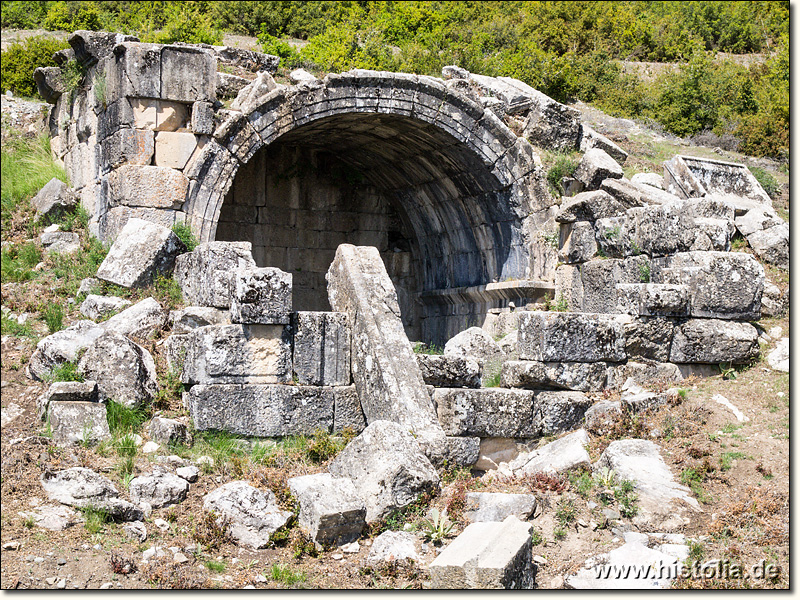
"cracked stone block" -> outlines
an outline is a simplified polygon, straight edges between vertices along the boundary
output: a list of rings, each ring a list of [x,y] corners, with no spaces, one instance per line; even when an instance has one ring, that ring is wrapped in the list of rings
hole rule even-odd
[[[106,405],[95,402],[69,401],[50,402],[47,411],[47,420],[51,429],[53,439],[58,446],[67,446],[80,444],[95,445],[101,441],[111,439],[111,435],[106,417]]]
[[[676,327],[671,347],[669,361],[675,363],[709,363],[713,364],[726,363],[740,364],[749,362],[757,357],[760,351],[758,341],[758,331],[751,323],[712,319],[692,319]]]
[[[266,268],[246,269],[237,272],[234,278],[234,292],[231,302],[231,319],[233,323],[272,325],[289,325],[292,305],[292,274],[273,267]]]
[[[596,362],[600,361],[621,362],[626,358],[623,326],[631,319],[626,315],[619,315],[538,311],[520,313],[518,346],[521,360],[546,362]]]
[[[232,297],[235,291],[235,276],[240,269],[255,268],[255,262],[252,255],[252,244],[248,242],[226,242],[216,241],[199,244],[193,251],[181,255],[176,259],[174,276],[180,285],[185,302],[198,306],[207,306],[225,309],[230,307]]]
[[[467,388],[436,388],[433,395],[438,414],[439,422],[447,435],[460,436],[523,438],[536,436],[539,432],[533,422],[533,416],[535,392],[524,390],[513,390],[498,388],[471,389]]]
[[[307,531],[314,542],[324,546],[338,546],[357,540],[365,526],[366,506],[359,496],[353,483],[348,478],[333,478],[329,472],[290,478],[287,483],[299,504],[298,525]]]
[[[553,362],[523,361],[509,361],[504,363],[501,378],[501,386],[511,388],[521,388],[538,390],[543,389],[560,389],[586,392],[602,390],[606,384],[608,364],[604,362]]]
[[[350,332],[346,315],[341,313],[299,311],[292,315],[292,329],[294,334],[293,359],[293,369],[301,385],[345,386],[350,384]]]

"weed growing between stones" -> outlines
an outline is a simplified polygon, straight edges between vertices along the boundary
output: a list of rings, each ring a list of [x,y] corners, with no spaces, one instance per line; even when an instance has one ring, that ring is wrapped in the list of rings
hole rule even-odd
[[[48,330],[51,334],[61,330],[64,328],[63,319],[64,321],[64,312],[62,306],[57,303],[48,303],[42,311],[42,319],[47,326]]]
[[[272,580],[287,586],[294,586],[295,584],[305,582],[307,579],[307,575],[301,571],[292,569],[288,564],[273,564],[269,573],[269,576]]]
[[[547,180],[552,193],[556,196],[562,196],[561,182],[564,177],[571,177],[577,169],[579,163],[577,159],[569,155],[564,154],[560,154],[555,156],[554,164],[548,169],[547,176]]]
[[[126,434],[136,434],[141,428],[142,424],[152,416],[150,406],[129,407],[114,401],[107,402],[107,410],[106,414],[110,432],[114,437],[123,436]]]
[[[429,345],[422,342],[415,342],[412,347],[413,352],[417,354],[438,355],[444,355],[444,349],[434,344]]]
[[[46,380],[47,383],[60,382],[84,382],[84,376],[77,369],[77,361],[68,361],[55,366],[52,370]]]
[[[188,252],[193,251],[198,246],[199,242],[189,225],[182,222],[174,224],[172,228],[173,233],[181,240],[186,247]]]
[[[85,519],[84,528],[91,534],[99,534],[104,532],[105,528],[105,524],[109,522],[111,518],[107,510],[98,507],[88,506],[79,509]]]

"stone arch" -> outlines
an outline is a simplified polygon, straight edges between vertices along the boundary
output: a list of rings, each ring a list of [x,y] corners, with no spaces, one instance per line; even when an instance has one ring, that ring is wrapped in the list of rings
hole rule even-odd
[[[435,78],[400,73],[354,71],[326,76],[323,80],[272,91],[243,112],[231,113],[186,171],[191,182],[184,207],[185,216],[202,241],[214,240],[225,199],[241,167],[248,164],[258,153],[289,145],[324,149],[365,174],[370,183],[387,195],[412,240],[420,284],[416,292],[425,297],[431,313],[453,312],[448,306],[464,302],[446,291],[470,289],[506,281],[547,279],[555,263],[555,253],[542,244],[536,233],[549,217],[554,201],[545,188],[532,146],[525,140],[516,136],[493,112]],[[476,323],[461,323],[423,337],[440,341],[462,326]]]

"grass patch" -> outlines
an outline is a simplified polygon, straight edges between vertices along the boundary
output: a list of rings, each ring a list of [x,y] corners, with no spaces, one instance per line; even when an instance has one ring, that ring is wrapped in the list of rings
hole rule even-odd
[[[680,477],[682,484],[689,486],[692,491],[700,502],[704,504],[708,504],[712,501],[712,497],[707,493],[702,484],[705,480],[705,473],[703,470],[694,468],[687,468],[682,471]]]
[[[283,564],[274,564],[271,568],[269,575],[272,580],[281,583],[285,585],[290,586],[307,581],[307,576],[304,572],[297,570],[293,570],[289,565]]]
[[[42,318],[51,334],[61,330],[64,328],[64,312],[63,307],[58,303],[52,302],[47,304],[41,312]]]
[[[564,177],[571,177],[577,169],[579,163],[577,159],[565,154],[560,154],[555,157],[555,162],[549,169],[547,173],[547,180],[555,196],[562,196],[561,182]]]
[[[129,407],[114,401],[110,401],[107,405],[107,421],[112,435],[121,439],[127,434],[137,433],[145,421],[150,418],[151,414],[150,407],[146,406],[142,407]]]
[[[63,363],[62,363],[53,368],[47,380],[48,383],[59,382],[84,382],[84,375],[77,370],[77,362],[68,361]]]
[[[734,460],[742,459],[747,458],[745,454],[741,452],[732,451],[723,453],[720,457],[720,466],[721,470],[726,471],[730,469]]]
[[[84,528],[91,534],[97,534],[102,533],[105,529],[105,524],[112,520],[107,510],[98,507],[90,506],[79,508],[85,519]]]
[[[203,563],[210,571],[214,572],[221,573],[225,571],[227,567],[226,563],[222,561],[218,561],[209,559],[204,561]]]
[[[3,314],[0,317],[0,332],[3,336],[8,335],[20,338],[26,337],[34,339],[38,339],[38,338],[29,320],[22,324],[15,320]]]
[[[414,353],[418,354],[437,355],[443,355],[444,351],[443,347],[438,346],[434,344],[429,345],[422,342],[415,342],[412,349]]]
[[[0,275],[3,283],[7,283],[12,282],[17,283],[27,281],[34,279],[38,274],[32,269],[42,261],[43,255],[41,248],[32,242],[28,242],[21,245],[12,245],[8,248],[4,248],[0,257]]]
[[[172,228],[173,233],[183,242],[189,252],[193,251],[200,243],[194,234],[190,226],[184,223],[175,223]]]

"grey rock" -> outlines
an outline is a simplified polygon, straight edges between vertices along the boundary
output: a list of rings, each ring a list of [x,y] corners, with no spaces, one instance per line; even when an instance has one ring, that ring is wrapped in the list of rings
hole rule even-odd
[[[789,224],[784,222],[779,225],[750,234],[747,238],[748,243],[755,253],[761,260],[785,270],[789,270],[789,235],[790,231]]]
[[[287,483],[299,505],[298,524],[307,531],[314,542],[324,546],[329,545],[337,546],[357,540],[365,526],[366,507],[358,495],[352,482],[346,478],[333,478],[329,472],[290,478]]]
[[[784,293],[775,285],[767,280],[765,280],[764,289],[762,296],[761,313],[763,317],[778,317],[782,316],[788,311],[789,305],[789,297],[788,290]]]
[[[204,497],[203,508],[206,512],[213,512],[218,518],[218,522],[223,523],[230,534],[238,544],[254,549],[266,548],[270,542],[270,536],[284,526],[289,520],[293,513],[279,509],[274,495],[270,490],[262,491],[242,481],[234,481],[224,485]]]
[[[110,314],[118,312],[128,307],[132,304],[129,300],[113,296],[102,296],[93,294],[89,294],[80,307],[80,312],[89,319],[98,320]]]
[[[708,197],[688,199],[687,204],[691,208],[695,218],[705,218],[709,219],[722,220],[733,224],[735,217],[735,207],[730,203],[724,200],[709,195]]]
[[[747,211],[744,215],[735,218],[735,227],[743,236],[748,237],[753,234],[762,231],[774,228],[785,223],[770,206],[760,206]]]
[[[188,444],[190,440],[189,432],[186,425],[180,421],[161,417],[153,417],[150,424],[149,431],[151,440],[165,445],[174,444]]]
[[[471,389],[465,388],[437,388],[434,392],[434,398],[437,409],[439,421],[447,434],[453,436],[504,437],[517,438],[533,437],[538,435],[538,430],[533,421],[533,414],[535,393],[527,390],[513,390],[498,388]]]
[[[164,327],[168,316],[168,310],[160,305],[154,298],[146,298],[110,318],[99,326],[108,331],[134,338],[147,339]]]
[[[664,188],[664,180],[663,176],[657,173],[637,173],[632,176],[631,181],[634,183],[648,185],[663,190]]]
[[[140,521],[132,521],[134,522],[127,523],[123,525],[123,530],[128,537],[143,543],[147,538],[147,532],[145,524]]]
[[[150,476],[137,476],[129,482],[129,491],[131,499],[138,504],[145,502],[155,508],[160,508],[181,502],[186,499],[190,484],[184,479],[171,473],[156,470]]]
[[[34,511],[28,512],[21,512],[20,515],[25,519],[32,519],[35,525],[51,531],[62,531],[75,524],[81,520],[80,516],[74,510],[62,505],[57,506],[49,505],[37,507]]]
[[[471,358],[479,360],[483,366],[485,374],[488,365],[501,362],[505,359],[505,355],[497,343],[489,334],[479,327],[472,327],[457,334],[446,343],[444,349],[444,356],[451,357]]]
[[[46,232],[41,234],[40,239],[41,244],[46,252],[54,252],[66,254],[71,254],[80,250],[80,238],[77,233],[56,231],[58,232]]]
[[[629,317],[603,314],[533,311],[520,314],[519,349],[521,359],[545,362],[592,362],[603,361],[620,362],[625,359],[625,341],[623,329],[624,324],[629,321]]]
[[[438,474],[407,427],[388,421],[374,421],[329,464],[329,471],[335,477],[345,477],[352,480],[358,494],[365,502],[367,511],[365,519],[369,523],[382,518],[393,510],[404,507],[414,501],[421,493],[435,489],[439,483]]]
[[[267,71],[260,71],[254,80],[240,91],[231,105],[231,109],[241,111],[246,114],[252,111],[259,99],[277,88],[278,86],[272,76]]]
[[[219,308],[229,308],[235,289],[235,275],[238,270],[250,267],[255,268],[255,262],[252,256],[252,244],[248,242],[215,242],[200,243],[192,252],[183,254],[176,259],[174,276],[181,287],[184,299],[188,303],[197,306],[207,306]]]
[[[189,338],[188,334],[180,334],[178,335],[171,335],[164,340],[164,352],[167,364],[168,371],[178,375],[183,380],[183,370],[186,356],[188,352],[188,345]]]
[[[186,250],[185,246],[171,230],[158,224],[131,217],[119,234],[97,272],[98,279],[127,288],[144,287],[151,284],[157,274],[167,274],[171,272],[177,255]]]
[[[659,382],[664,383],[675,383],[680,381],[684,378],[678,365],[666,362],[636,362],[629,360],[626,364],[616,366],[613,370],[613,374],[610,377],[610,387],[615,387],[619,388],[630,379],[635,385],[647,385]]]
[[[568,434],[533,451],[521,454],[507,465],[515,475],[535,474],[541,472],[550,474],[563,472],[577,467],[590,465],[590,458],[586,448],[589,443],[589,437],[584,428]]]
[[[303,312],[294,313],[292,317],[292,328],[294,336],[293,353],[293,368],[300,385],[316,385],[337,386],[350,385],[350,333],[346,315],[341,313],[321,312]]]
[[[651,283],[642,283],[638,284],[617,284],[617,312],[634,316],[668,316],[672,317],[689,316],[689,289],[684,285],[657,284]]]
[[[22,407],[15,403],[10,403],[1,409],[0,410],[0,428],[4,428],[26,412]]]
[[[778,342],[776,346],[767,356],[768,363],[773,370],[789,373],[790,360],[789,351],[789,337],[784,337]]]
[[[736,230],[731,220],[708,218],[701,218],[695,217],[695,239],[690,250],[705,250],[730,251],[731,247],[731,239]]]
[[[522,521],[527,520],[533,513],[537,505],[536,497],[532,494],[489,493],[483,492],[469,492],[466,496],[465,518],[471,522],[503,522],[508,516],[513,515]]]
[[[614,425],[617,419],[622,416],[621,401],[600,401],[590,407],[586,412],[584,416],[586,428],[592,432],[601,435],[608,429]]]
[[[657,393],[645,390],[637,385],[634,385],[622,392],[620,399],[623,409],[631,413],[637,413],[650,410],[661,407],[667,403],[669,399],[669,394],[665,393]]]
[[[191,129],[194,134],[211,135],[214,131],[214,105],[209,102],[196,102],[192,105],[191,118]]]
[[[502,523],[488,522],[470,524],[430,565],[431,587],[438,589],[529,589],[533,587],[535,573],[532,559],[531,524],[522,522],[513,515],[505,519]]]
[[[575,173],[575,177],[584,184],[587,190],[598,190],[603,180],[610,178],[622,178],[624,174],[622,168],[609,154],[599,147],[593,147],[586,152],[581,160]]]
[[[568,223],[576,221],[595,221],[599,219],[625,214],[627,207],[605,191],[599,190],[586,191],[564,199],[554,220],[559,223]]]
[[[576,263],[585,262],[591,259],[597,252],[597,246],[594,227],[591,223],[583,221],[579,221],[561,225],[560,230],[560,239],[558,256],[560,261],[567,263]]]
[[[507,361],[503,366],[501,381],[502,387],[515,388],[522,388],[538,390],[543,389],[559,389],[585,392],[602,390],[606,386],[608,364],[601,362],[588,363],[584,362],[546,362],[530,361]]]
[[[80,444],[93,445],[111,438],[106,415],[106,405],[94,402],[59,401],[50,403],[47,412],[47,420],[50,425],[54,442],[60,446],[67,446]]]
[[[31,204],[36,212],[36,220],[48,219],[53,220],[66,212],[70,211],[77,203],[77,199],[70,189],[68,185],[56,178],[52,178],[31,200]]]
[[[630,221],[629,228],[631,240],[640,251],[650,256],[664,256],[687,251],[692,247],[696,236],[695,221],[692,213],[682,202],[670,202],[672,203],[653,206],[635,207],[628,210],[627,215]]]
[[[481,438],[475,437],[448,436],[445,440],[444,462],[445,460],[447,465],[458,467],[471,467],[478,461],[480,450]]]
[[[78,363],[77,370],[84,375],[85,379],[97,381],[99,399],[103,402],[112,400],[127,406],[138,406],[149,403],[155,396],[158,390],[154,360],[147,350],[120,334],[113,332],[105,332],[88,347]]]
[[[665,318],[639,317],[624,324],[625,346],[626,355],[630,358],[634,358],[665,362],[670,360],[670,350],[675,329],[673,320]]]
[[[513,80],[516,86],[525,91],[533,100],[523,132],[523,136],[535,145],[552,151],[563,152],[570,152],[575,150],[579,147],[582,134],[581,118],[579,111],[559,103],[544,94],[517,80]]]
[[[95,278],[85,278],[81,280],[76,297],[82,294],[90,294],[94,290],[98,288],[102,284],[99,280]]]
[[[289,79],[295,84],[299,84],[307,82],[313,82],[318,80],[314,75],[303,69],[295,69],[289,73]]]
[[[598,148],[604,151],[620,164],[624,164],[629,154],[621,148],[607,137],[599,133],[585,124],[583,126],[583,134],[580,147],[581,152],[586,152],[590,149],[594,148]]]
[[[551,436],[568,431],[583,422],[585,412],[593,402],[581,392],[563,392],[543,391],[537,393],[534,402],[533,416],[532,420],[534,429],[540,436]]]
[[[234,293],[231,300],[231,321],[235,323],[271,325],[281,324],[288,325],[292,304],[292,275],[274,267],[250,268],[239,270],[234,279]]]
[[[222,72],[218,72],[216,82],[216,94],[219,100],[224,100],[234,98],[247,86],[252,82],[244,77],[238,76]]]
[[[97,383],[94,381],[86,381],[82,382],[53,382],[46,391],[37,398],[37,414],[42,420],[47,413],[50,402],[98,402]]]
[[[104,333],[103,329],[93,322],[87,320],[78,322],[65,329],[44,338],[38,342],[36,349],[29,360],[28,371],[33,378],[40,381],[49,375],[50,371],[57,366],[67,362],[77,362],[81,352],[87,348],[99,337]]]
[[[212,325],[225,325],[230,324],[229,312],[224,311],[213,307],[201,306],[190,306],[177,311],[172,311],[169,316],[172,326],[173,334],[186,334],[197,328]]]
[[[63,93],[66,89],[62,68],[52,66],[50,67],[36,67],[33,73],[33,77],[40,95],[47,102],[55,105]]]
[[[416,359],[421,371],[425,384],[437,387],[457,387],[478,388],[481,384],[482,367],[479,362],[472,358],[440,355],[416,354]]]
[[[188,465],[190,466],[178,467],[175,472],[177,476],[185,480],[190,483],[195,483],[199,478],[200,472],[198,467],[192,465]]]
[[[418,551],[417,551],[418,539],[414,534],[402,531],[385,531],[374,539],[368,555],[365,562],[370,565],[383,565],[406,561],[419,562],[420,558]]]
[[[118,492],[111,481],[89,469],[81,467],[75,467],[56,472],[46,471],[40,476],[40,481],[45,492],[51,500],[67,505],[79,508],[93,507],[106,510],[112,517],[127,521],[143,520],[144,516],[141,509],[118,497]]]
[[[357,392],[354,385],[333,388],[334,402],[333,432],[340,432],[349,431],[356,434],[361,432],[367,425]]]

